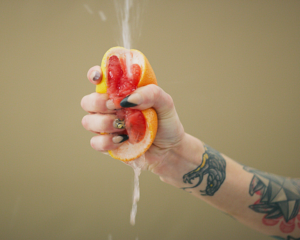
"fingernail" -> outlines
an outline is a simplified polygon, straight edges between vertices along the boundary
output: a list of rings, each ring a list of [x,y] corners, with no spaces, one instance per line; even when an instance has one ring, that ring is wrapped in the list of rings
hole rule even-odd
[[[129,139],[128,135],[123,134],[123,135],[114,136],[112,139],[113,142],[117,144],[117,143],[121,143]]]
[[[95,81],[99,80],[100,76],[100,72],[98,71],[93,71],[91,75],[92,80]]]
[[[133,93],[133,94],[126,97],[122,100],[120,104],[122,108],[123,107],[126,108],[130,107],[134,107],[142,103],[142,96],[138,93]]]
[[[116,108],[116,107],[114,103],[113,104],[113,100],[110,100],[106,101],[106,107],[111,110],[117,109]]]
[[[124,129],[125,127],[125,122],[124,121],[119,119],[115,119],[113,123],[113,126],[118,129]]]

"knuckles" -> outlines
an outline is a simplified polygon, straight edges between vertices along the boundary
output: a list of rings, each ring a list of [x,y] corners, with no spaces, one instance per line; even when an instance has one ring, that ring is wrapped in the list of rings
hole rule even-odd
[[[174,108],[174,102],[171,96],[158,86],[153,84],[151,84],[146,86],[144,97],[145,101],[145,104],[153,106],[157,106],[159,108],[163,109],[170,110]]]
[[[95,133],[99,133],[104,132],[108,133],[119,132],[123,131],[123,129],[118,129],[113,126],[113,123],[117,117],[115,114],[99,114],[95,113],[97,114],[90,114],[86,115],[83,117],[81,122],[83,126],[86,130],[91,131]]]
[[[165,93],[165,97],[166,101],[165,100],[167,108],[172,109],[174,108],[174,103],[173,99],[170,94]]]

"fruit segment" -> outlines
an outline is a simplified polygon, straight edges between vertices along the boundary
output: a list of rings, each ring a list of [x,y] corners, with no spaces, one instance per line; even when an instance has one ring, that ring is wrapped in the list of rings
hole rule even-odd
[[[119,107],[121,100],[130,94],[136,89],[140,79],[141,74],[141,70],[140,66],[136,64],[132,64],[128,67],[126,64],[130,63],[130,59],[129,61],[123,58],[119,58],[114,55],[109,58],[108,63],[108,83],[107,81],[108,89],[108,93],[110,98],[114,100],[115,105]]]
[[[119,107],[121,100],[130,94],[136,89],[140,79],[141,73],[141,69],[139,65],[133,64],[128,67],[127,65],[129,61],[123,58],[119,58],[114,55],[109,58],[108,63],[108,80],[107,84],[108,88],[107,92],[108,92],[110,98],[113,99],[115,105]],[[128,109],[122,109],[117,111],[117,115],[118,119],[126,121],[125,122],[126,129],[123,134],[127,134],[129,138],[129,142],[133,144],[140,142],[144,138],[146,130],[146,122],[144,116],[140,110]]]
[[[133,144],[140,142],[145,136],[146,128],[146,122],[145,118],[143,114],[140,110],[130,109],[122,109],[117,111],[117,115],[118,119],[123,120],[124,120],[126,129],[123,133],[128,135],[129,139],[128,141]]]

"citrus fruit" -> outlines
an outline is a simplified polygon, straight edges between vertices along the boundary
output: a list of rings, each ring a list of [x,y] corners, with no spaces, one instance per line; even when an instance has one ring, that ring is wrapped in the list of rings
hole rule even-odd
[[[96,87],[96,92],[101,93],[107,93],[117,107],[120,108],[120,102],[138,88],[150,84],[157,84],[157,82],[153,69],[144,54],[137,50],[130,50],[120,47],[115,47],[108,50],[102,59],[101,68],[103,75],[101,82]],[[107,151],[112,157],[126,162],[133,160],[139,157],[147,151],[153,142],[156,135],[157,127],[157,116],[156,111],[152,108],[140,111],[140,110],[128,108],[122,108],[117,110],[117,118],[125,121],[125,130],[119,134],[124,134],[128,135],[129,139],[121,144],[117,149]]]

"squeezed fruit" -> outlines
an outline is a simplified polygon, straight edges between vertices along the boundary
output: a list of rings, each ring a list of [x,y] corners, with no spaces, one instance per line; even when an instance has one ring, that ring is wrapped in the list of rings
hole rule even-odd
[[[130,50],[120,47],[115,47],[108,50],[105,54],[102,60],[101,67],[103,74],[102,80],[96,87],[96,92],[101,93],[107,93],[118,109],[117,112],[117,117],[125,122],[125,130],[119,134],[127,134],[129,137],[128,141],[123,142],[118,148],[108,151],[111,156],[122,161],[131,161],[143,155],[151,146],[155,138],[157,130],[157,116],[156,111],[152,108],[146,109],[141,111],[139,110],[128,108],[121,108],[120,103],[125,97],[129,95],[138,88],[150,84],[157,84],[156,78],[151,66],[146,57],[139,50]]]
[[[123,98],[131,94],[137,87],[140,77],[141,72],[140,67],[136,64],[130,65],[130,73],[128,73],[128,66],[126,66],[126,62],[123,58],[119,58],[114,55],[109,58],[108,63],[108,83],[107,81],[108,89],[108,93],[111,99],[113,99],[115,105],[120,107],[120,103]],[[146,122],[144,116],[140,110],[130,109],[122,109],[117,111],[117,115],[118,119],[125,121],[125,125],[126,129],[123,134],[128,134],[129,138],[128,141],[133,144],[141,141],[144,137],[146,129]]]

